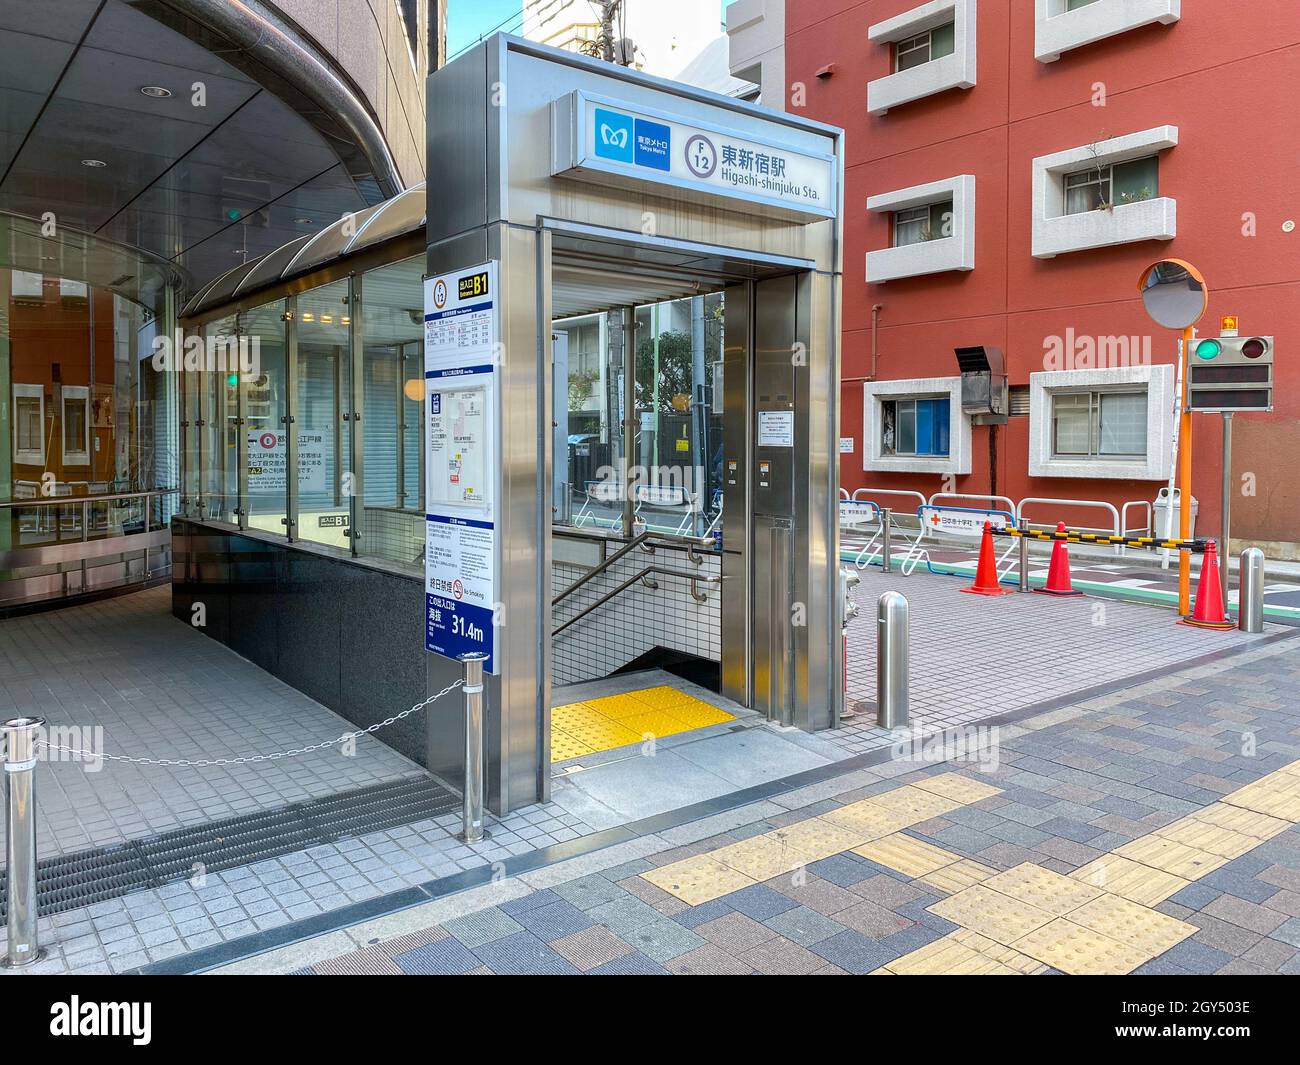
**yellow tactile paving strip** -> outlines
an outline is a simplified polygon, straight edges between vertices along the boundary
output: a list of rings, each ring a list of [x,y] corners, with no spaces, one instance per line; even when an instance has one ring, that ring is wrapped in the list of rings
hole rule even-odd
[[[999,793],[999,789],[952,772],[883,792],[816,817],[641,874],[646,879],[694,906],[846,849],[950,894],[927,909],[961,928],[876,970],[879,975],[938,974],[1035,974],[1051,967],[1070,974],[1127,974],[1196,933],[1196,927],[1151,908],[1196,880],[1300,822],[1300,764],[1299,760],[1065,875],[1028,862],[1002,872],[904,833],[902,829]]]
[[[927,778],[945,791],[972,796],[963,802],[908,784],[833,810],[825,817],[815,817],[640,874],[643,878],[693,906],[851,849],[894,869],[902,862],[914,876],[948,873],[951,880],[964,886],[994,874],[995,870],[899,832],[899,830],[1000,791],[981,784],[976,788],[963,787],[959,773]]]
[[[568,704],[554,708],[551,715],[551,762],[558,762],[642,742],[649,738],[661,738],[735,720],[735,716],[670,686],[665,685]]]

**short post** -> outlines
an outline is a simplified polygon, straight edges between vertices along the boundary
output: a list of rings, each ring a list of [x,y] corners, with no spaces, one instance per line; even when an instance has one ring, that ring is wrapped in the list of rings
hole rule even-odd
[[[1020,533],[1018,549],[1019,583],[1019,591],[1026,592],[1030,591],[1028,563],[1028,539],[1029,524],[1027,519],[1021,518],[1018,525]]]
[[[1249,548],[1242,551],[1240,557],[1239,582],[1238,627],[1243,632],[1257,634],[1263,632],[1264,626],[1264,553],[1258,548]]]
[[[42,956],[38,942],[36,821],[35,816],[34,771],[36,763],[36,739],[46,720],[38,717],[19,717],[4,722],[0,729],[7,742],[4,761],[7,841],[7,952],[0,964],[7,968],[20,968],[37,962]]]
[[[880,728],[893,729],[906,727],[909,723],[909,606],[906,598],[898,591],[886,591],[878,600],[877,656],[877,680],[878,724]]]
[[[484,827],[484,664],[488,656],[480,651],[460,656],[464,669],[463,691],[465,698],[465,777],[463,793],[463,829],[459,836],[465,843],[478,843],[487,837]]]
[[[887,507],[880,509],[882,554],[882,571],[888,573],[892,571],[892,540],[891,525],[892,509]]]

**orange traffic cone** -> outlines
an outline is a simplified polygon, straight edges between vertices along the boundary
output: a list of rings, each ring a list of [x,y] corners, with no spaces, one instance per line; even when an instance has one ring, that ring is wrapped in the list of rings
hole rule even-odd
[[[1191,618],[1180,619],[1179,623],[1191,626],[1219,630],[1227,630],[1235,627],[1226,614],[1222,596],[1216,546],[1214,541],[1207,541]]]
[[[1051,556],[1046,584],[1043,588],[1036,590],[1042,593],[1060,597],[1079,596],[1084,594],[1072,588],[1067,545],[1064,540],[1057,540],[1054,544]],[[1058,522],[1056,532],[1063,533],[1066,527],[1064,522]]]
[[[1013,594],[1011,590],[1003,587],[999,584],[990,522],[986,521],[984,527],[974,584],[959,590],[965,593],[990,596]]]

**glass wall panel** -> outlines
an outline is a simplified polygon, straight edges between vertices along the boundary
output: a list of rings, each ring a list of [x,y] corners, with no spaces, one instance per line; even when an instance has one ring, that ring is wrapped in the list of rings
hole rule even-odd
[[[553,322],[555,379],[553,383],[555,419],[562,431],[557,433],[553,449],[554,512],[557,523],[617,530],[622,527],[622,496],[625,473],[623,458],[623,312],[619,310],[559,320]]]
[[[210,519],[234,523],[236,519],[235,509],[238,505],[238,332],[236,317],[231,315],[207,323],[204,328],[205,350],[199,388],[203,425],[200,432],[202,463],[201,486],[205,503],[204,516]]]
[[[48,242],[22,218],[0,219],[0,503],[17,505],[0,507],[0,550],[100,539],[143,530],[145,502],[105,498],[177,483],[178,463],[176,372],[171,361],[153,367],[155,335],[169,335],[174,325],[172,295],[156,266],[137,260],[126,250],[95,244],[95,254],[81,253],[66,239]],[[0,571],[0,600],[46,594],[56,583],[24,586],[25,578],[43,578],[64,569],[77,572],[69,587],[80,589],[80,569],[101,564],[94,557],[70,563],[37,564],[26,559],[19,570]],[[113,289],[95,284],[89,271],[120,279]],[[171,517],[155,502],[152,518],[156,524]]]
[[[201,513],[199,509],[200,493],[200,463],[201,459],[198,423],[201,419],[199,409],[199,390],[201,371],[197,369],[181,371],[180,391],[181,411],[181,446],[183,458],[184,508],[187,515],[197,516]]]
[[[419,472],[424,390],[422,356],[423,314],[422,282],[423,258],[413,258],[372,270],[363,276],[363,396],[361,425],[364,433],[363,534],[357,545],[359,554],[414,565],[422,559],[425,535]]]
[[[277,300],[240,314],[240,334],[248,343],[250,356],[254,363],[253,371],[243,376],[241,385],[243,389],[247,472],[247,522],[249,527],[280,534],[286,533],[287,479],[287,434],[284,419],[287,408],[284,301]]]
[[[299,538],[346,549],[349,545],[350,447],[350,403],[349,352],[351,325],[348,302],[349,285],[346,279],[301,294],[298,298],[298,377],[294,419],[298,434],[298,478],[299,516],[296,534]]]
[[[635,491],[636,523],[664,532],[700,535],[713,529],[720,506],[723,457],[721,415],[714,400],[715,368],[721,360],[724,318],[724,294],[717,293],[638,307],[635,374],[636,448],[634,459],[643,471]]]

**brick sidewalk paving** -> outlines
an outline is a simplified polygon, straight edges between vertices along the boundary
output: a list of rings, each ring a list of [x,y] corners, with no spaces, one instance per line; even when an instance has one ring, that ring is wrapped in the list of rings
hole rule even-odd
[[[1001,729],[985,756],[998,761],[988,773],[972,763],[920,764],[893,760],[794,792],[236,964],[230,970],[324,973],[858,973],[969,972],[1300,973],[1300,655],[1289,641]]]

